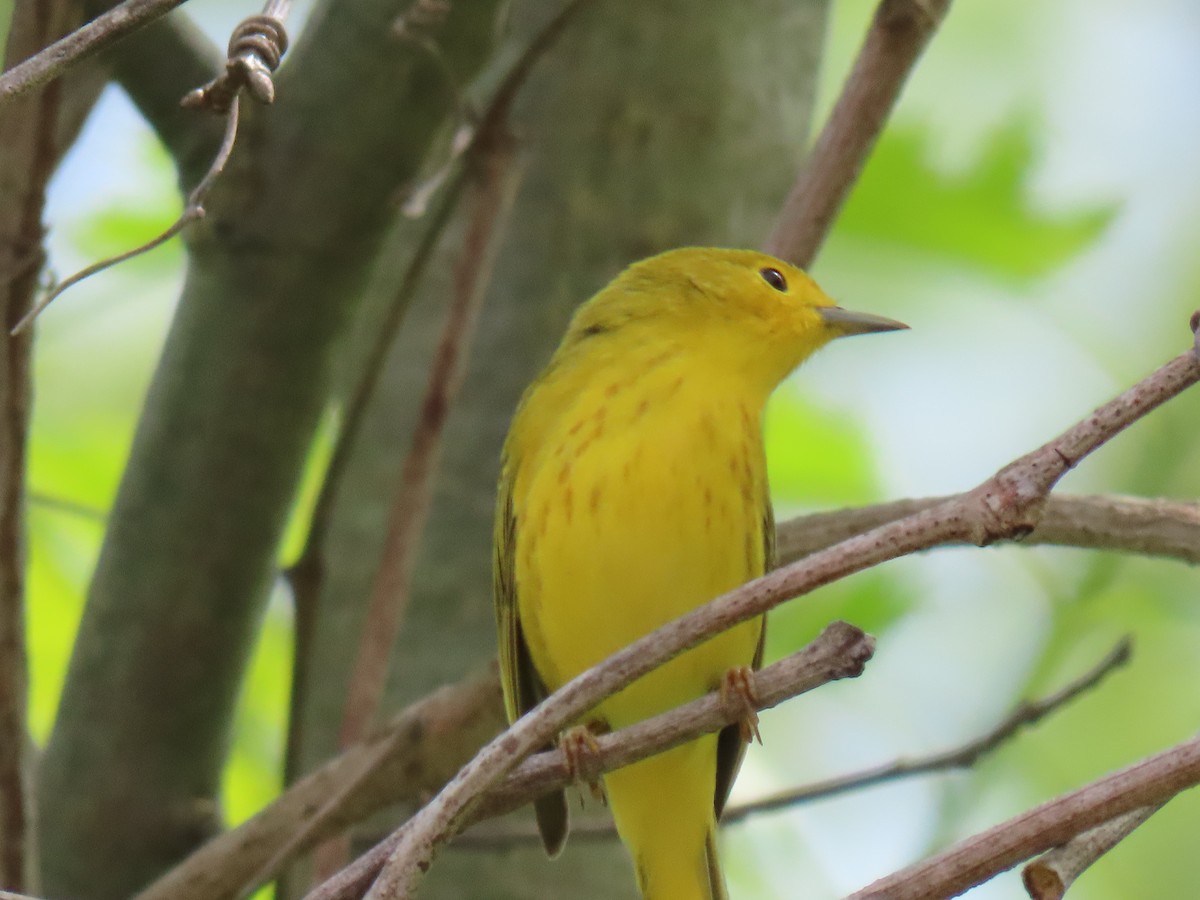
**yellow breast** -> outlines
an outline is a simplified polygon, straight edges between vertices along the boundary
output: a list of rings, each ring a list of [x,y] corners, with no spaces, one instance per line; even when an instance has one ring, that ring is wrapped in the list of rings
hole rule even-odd
[[[536,669],[551,690],[641,636],[763,572],[767,492],[759,410],[747,407],[745,394],[713,382],[699,383],[681,355],[660,351],[640,361],[624,359],[620,378],[587,380],[563,390],[560,376],[557,397],[547,397],[541,410],[536,390],[527,400],[521,417],[541,415],[536,445],[524,447],[513,493],[516,528],[515,568],[519,613]],[[680,704],[716,687],[727,668],[751,663],[762,625],[752,621],[693,649],[601,705],[597,712],[615,729]]]

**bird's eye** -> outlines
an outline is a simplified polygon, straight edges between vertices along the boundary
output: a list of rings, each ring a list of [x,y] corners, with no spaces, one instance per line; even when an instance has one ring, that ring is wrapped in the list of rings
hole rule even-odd
[[[760,270],[760,274],[766,283],[776,290],[782,292],[787,292],[787,282],[785,276],[777,269],[768,267]]]

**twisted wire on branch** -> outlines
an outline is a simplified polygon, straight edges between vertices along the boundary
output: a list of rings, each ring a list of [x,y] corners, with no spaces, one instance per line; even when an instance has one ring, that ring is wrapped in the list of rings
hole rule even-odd
[[[180,102],[186,108],[213,112],[226,118],[225,132],[208,171],[188,196],[181,215],[163,232],[141,245],[88,266],[49,289],[11,329],[11,335],[21,334],[58,297],[71,287],[102,271],[151,251],[174,237],[190,224],[206,216],[204,203],[232,154],[236,141],[239,116],[238,98],[243,88],[257,101],[268,105],[274,101],[273,72],[277,69],[289,44],[283,21],[292,0],[268,0],[262,15],[248,17],[236,26],[231,36],[225,69],[215,80],[184,95]]]

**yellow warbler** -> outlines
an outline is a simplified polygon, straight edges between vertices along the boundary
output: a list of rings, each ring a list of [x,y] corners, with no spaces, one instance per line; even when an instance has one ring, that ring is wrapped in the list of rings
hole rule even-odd
[[[777,259],[752,251],[685,247],[632,265],[577,311],[555,355],[521,400],[505,445],[495,528],[495,594],[502,679],[508,717],[513,721],[550,692],[639,637],[767,570],[773,563],[774,527],[761,433],[764,404],[776,385],[811,353],[835,337],[904,328],[901,322],[839,309],[804,272]],[[726,896],[715,844],[715,828],[745,750],[746,729],[732,726],[604,776],[604,786],[619,833],[631,854],[642,896],[653,900],[717,900]],[[667,663],[596,707],[588,718],[617,730],[720,688],[748,688],[747,668],[761,662],[764,624],[760,619],[736,627]],[[547,852],[557,854],[566,836],[568,811],[562,793],[543,796],[534,806]]]

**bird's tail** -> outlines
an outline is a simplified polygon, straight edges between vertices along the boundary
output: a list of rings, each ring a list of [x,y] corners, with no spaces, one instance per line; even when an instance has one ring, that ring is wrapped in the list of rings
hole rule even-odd
[[[632,855],[643,900],[729,900],[717,855],[714,804],[716,746],[714,736],[708,736],[609,774],[605,779],[606,790],[619,833]]]

